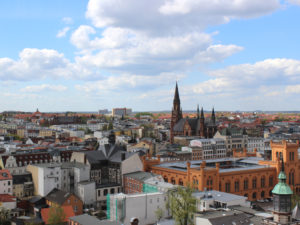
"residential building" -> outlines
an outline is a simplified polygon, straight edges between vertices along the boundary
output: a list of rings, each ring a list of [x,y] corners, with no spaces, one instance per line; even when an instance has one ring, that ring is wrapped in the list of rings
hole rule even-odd
[[[134,217],[138,219],[140,224],[153,224],[157,222],[157,219],[155,211],[160,207],[163,211],[163,218],[169,216],[168,212],[165,208],[166,203],[168,199],[166,193],[156,192],[151,193],[147,193],[127,194],[119,193],[121,194],[109,195],[107,198],[107,205],[108,203],[107,211],[108,215],[108,220],[113,221],[119,221],[119,222],[123,221],[123,224],[130,224],[130,219]]]
[[[84,207],[89,208],[93,208],[96,204],[96,186],[94,181],[83,181],[78,183],[78,196],[82,201],[84,205]]]
[[[232,127],[234,128],[225,128],[219,131],[218,130],[214,136],[214,138],[220,138],[224,140],[227,148],[227,152],[228,156],[232,155],[233,148],[234,149],[240,150],[248,147],[248,136],[245,129],[238,128]]]
[[[46,203],[46,204],[50,206],[51,207],[57,207],[70,206],[72,207],[75,214],[76,215],[81,215],[83,212],[83,203],[80,198],[75,195],[75,194],[67,192],[65,192],[56,188],[54,188],[46,197],[45,195]]]
[[[114,117],[118,116],[117,117],[127,116],[131,114],[132,113],[132,109],[128,108],[113,108],[112,111],[112,116]]]
[[[12,195],[13,193],[13,179],[11,173],[10,174],[9,170],[3,169],[5,170],[0,170],[0,194],[7,194]]]
[[[123,175],[123,186],[124,190],[123,190],[125,194],[138,193],[142,193],[144,190],[144,181],[152,177],[157,176],[157,175],[148,172],[138,171],[136,172],[134,172],[126,174]]]
[[[261,137],[249,137],[248,135],[248,139],[247,150],[249,152],[254,152],[254,149],[257,149],[257,151],[263,153],[265,148],[265,139]]]
[[[202,151],[202,159],[225,158],[227,154],[227,150],[225,140],[220,138],[215,138],[213,139],[199,139],[193,140],[190,142],[190,146],[193,147],[197,147],[201,149]]]
[[[20,199],[29,197],[33,196],[34,192],[34,188],[31,174],[27,172],[27,173],[22,174],[12,175],[13,179],[13,195]]]

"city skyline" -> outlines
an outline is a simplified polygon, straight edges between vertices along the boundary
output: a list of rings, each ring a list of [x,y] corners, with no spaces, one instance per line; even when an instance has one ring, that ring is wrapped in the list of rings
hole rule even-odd
[[[245,0],[227,1],[153,0],[150,5],[146,0],[130,0],[121,2],[116,0],[62,1],[57,0],[48,2],[33,0],[26,1],[14,0],[0,3],[0,25],[3,31],[0,37],[0,111],[13,110],[34,111],[37,107],[42,112],[65,111],[96,111],[102,108],[128,107],[136,111],[158,111],[171,109],[175,84],[178,80],[181,102],[183,110],[195,110],[198,104],[208,111],[214,106],[217,111],[252,111],[256,110],[273,111],[292,111],[300,110],[300,60],[299,53],[300,24],[300,0],[281,1],[276,0],[254,1]]]

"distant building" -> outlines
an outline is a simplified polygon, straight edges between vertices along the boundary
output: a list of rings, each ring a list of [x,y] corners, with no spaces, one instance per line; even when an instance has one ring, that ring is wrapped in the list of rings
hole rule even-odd
[[[202,159],[225,158],[227,154],[226,144],[224,139],[218,138],[214,138],[216,139],[199,139],[193,140],[190,142],[190,146],[193,147],[197,147],[201,149],[202,151]]]
[[[132,113],[132,109],[128,108],[113,108],[112,111],[112,116],[117,117],[127,116],[131,114]]]
[[[99,111],[98,109],[98,114],[103,115],[104,115],[109,113],[108,109],[100,109]]]
[[[13,193],[13,179],[11,173],[10,174],[9,170],[0,170],[0,194],[7,194],[12,195]]]

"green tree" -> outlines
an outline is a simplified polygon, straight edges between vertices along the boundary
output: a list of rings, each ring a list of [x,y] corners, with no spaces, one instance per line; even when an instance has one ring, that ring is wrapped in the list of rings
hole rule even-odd
[[[53,225],[63,225],[65,220],[66,216],[62,208],[60,207],[51,207],[50,210],[49,215],[48,224]]]
[[[157,208],[156,212],[155,210],[155,214],[158,222],[159,221],[163,218],[164,213],[163,209],[159,208]]]
[[[110,130],[114,129],[113,128],[113,123],[111,122],[110,121],[107,129]]]
[[[0,211],[0,224],[3,225],[10,225],[11,223],[9,219],[9,210],[5,209],[6,208],[1,208]]]
[[[191,194],[193,194],[193,190],[189,184],[188,187],[178,187],[174,190],[170,191],[169,196],[169,200],[166,207],[169,209],[176,224],[177,225],[191,225],[193,224],[193,220],[192,216],[196,211],[196,198]]]

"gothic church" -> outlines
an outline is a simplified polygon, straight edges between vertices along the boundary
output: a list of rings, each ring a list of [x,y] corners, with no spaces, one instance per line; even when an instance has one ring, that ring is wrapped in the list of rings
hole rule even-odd
[[[213,108],[210,120],[205,120],[203,110],[201,107],[201,113],[199,113],[199,105],[197,111],[197,118],[182,118],[182,110],[180,105],[180,101],[178,87],[177,83],[176,81],[175,93],[173,103],[170,132],[170,142],[173,143],[175,136],[196,136],[200,138],[212,138],[217,131],[216,120],[214,110]]]

